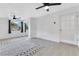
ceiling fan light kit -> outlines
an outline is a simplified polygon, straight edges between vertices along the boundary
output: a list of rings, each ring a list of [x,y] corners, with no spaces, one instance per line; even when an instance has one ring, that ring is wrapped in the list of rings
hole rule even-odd
[[[45,9],[48,13],[49,9],[49,6],[45,6]]]

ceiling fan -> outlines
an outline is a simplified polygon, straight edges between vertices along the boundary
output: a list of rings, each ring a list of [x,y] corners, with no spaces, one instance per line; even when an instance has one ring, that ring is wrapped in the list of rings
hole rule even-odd
[[[17,19],[15,15],[13,15],[13,19]]]
[[[21,17],[16,18],[16,15],[13,15],[12,19],[20,19]]]
[[[36,8],[37,10],[41,8],[45,7],[46,11],[49,11],[49,6],[52,6],[61,5],[61,3],[42,3],[43,5],[39,7]]]

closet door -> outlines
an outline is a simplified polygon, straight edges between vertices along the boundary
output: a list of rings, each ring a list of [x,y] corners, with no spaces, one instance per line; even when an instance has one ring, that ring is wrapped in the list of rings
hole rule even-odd
[[[76,18],[75,14],[67,14],[69,15],[65,15],[61,16],[61,20],[60,18],[61,22],[60,31],[60,41],[63,42],[72,43],[73,44],[74,43],[75,45],[75,41],[76,29],[76,25],[75,20],[76,22]]]

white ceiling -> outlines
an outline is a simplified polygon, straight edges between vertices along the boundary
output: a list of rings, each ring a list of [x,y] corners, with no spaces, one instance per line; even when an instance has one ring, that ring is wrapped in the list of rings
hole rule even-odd
[[[17,16],[21,16],[22,18],[27,19],[31,17],[37,17],[45,15],[51,13],[63,10],[64,9],[65,9],[79,5],[78,3],[62,3],[62,5],[56,6],[52,6],[50,7],[50,11],[48,12],[46,12],[44,8],[42,8],[38,10],[34,9],[37,7],[41,6],[43,4],[39,3],[0,3],[0,17],[8,17],[10,15],[15,13]]]

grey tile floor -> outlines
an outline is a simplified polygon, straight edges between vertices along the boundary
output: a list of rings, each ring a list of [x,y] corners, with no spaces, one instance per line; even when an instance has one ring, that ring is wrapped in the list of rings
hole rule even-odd
[[[41,49],[43,47],[38,44],[34,44],[36,43],[32,42],[32,40],[27,38],[28,37],[23,37],[21,38],[22,37],[14,39],[4,40],[0,40],[0,56],[31,56]]]
[[[74,45],[63,43],[58,43],[46,40],[38,38],[35,38],[29,39],[26,37],[21,37],[23,38],[19,38],[8,40],[0,41],[1,45],[0,43],[0,56],[79,56],[79,47],[78,47]]]

